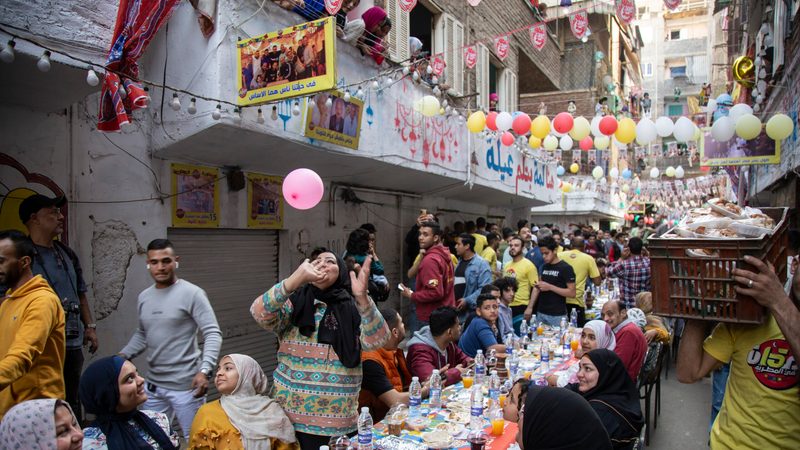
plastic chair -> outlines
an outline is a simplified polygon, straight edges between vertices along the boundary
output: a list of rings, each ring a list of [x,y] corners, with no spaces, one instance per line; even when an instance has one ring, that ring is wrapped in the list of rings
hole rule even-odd
[[[657,428],[657,417],[660,412],[660,375],[664,360],[663,343],[658,342],[650,345],[645,361],[655,361],[654,366],[647,368],[645,366],[639,376],[638,385],[641,399],[645,400],[645,436],[644,443],[649,446],[650,436],[651,403],[654,390],[656,393],[655,398],[653,428]]]

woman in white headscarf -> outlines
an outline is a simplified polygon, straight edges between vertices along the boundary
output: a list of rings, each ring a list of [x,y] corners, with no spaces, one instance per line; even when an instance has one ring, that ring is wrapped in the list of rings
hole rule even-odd
[[[268,389],[268,380],[258,363],[251,357],[239,354],[231,354],[221,358],[215,381],[216,388],[222,395],[220,400],[209,403],[201,407],[194,419],[190,436],[189,449],[277,450],[299,450],[293,426],[279,404],[266,396]]]
[[[82,446],[84,435],[68,403],[64,401],[55,399],[41,399],[24,401],[16,405],[6,413],[0,425],[0,450],[15,450],[19,449],[42,450],[80,450]]]
[[[599,348],[613,350],[616,346],[616,339],[612,329],[607,323],[601,320],[591,320],[586,323],[581,331],[580,346],[575,353],[575,358],[579,359],[585,354],[592,350]],[[578,364],[573,364],[567,370],[561,371],[547,377],[548,383],[552,386],[556,386],[563,387],[570,383],[573,383],[577,381],[576,375],[579,369]]]

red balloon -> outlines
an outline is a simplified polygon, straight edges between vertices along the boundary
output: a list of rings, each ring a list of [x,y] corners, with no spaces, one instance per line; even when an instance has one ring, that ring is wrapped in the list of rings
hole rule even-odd
[[[512,125],[512,129],[516,134],[521,136],[525,135],[530,132],[531,122],[532,122],[530,118],[527,114],[523,113],[514,118]]]
[[[701,172],[707,172],[711,169],[710,168],[709,166],[702,166],[702,164],[699,168]]]
[[[598,127],[601,133],[607,136],[614,134],[618,127],[618,123],[616,119],[610,115],[606,115],[601,119]]]
[[[559,133],[564,134],[569,132],[573,128],[574,122],[572,115],[566,112],[563,112],[556,115],[553,122],[553,126],[555,130]]]
[[[486,120],[486,125],[489,129],[493,131],[497,131],[496,118],[498,114],[497,112],[493,111],[487,115]]]
[[[502,133],[501,140],[502,144],[506,146],[510,146],[514,144],[515,139],[513,135],[509,132],[507,131]]]
[[[584,138],[579,142],[580,149],[586,151],[590,150],[593,146],[593,142],[592,137],[588,136]]]

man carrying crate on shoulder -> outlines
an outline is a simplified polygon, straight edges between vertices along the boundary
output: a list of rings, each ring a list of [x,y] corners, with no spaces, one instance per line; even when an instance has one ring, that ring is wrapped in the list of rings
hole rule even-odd
[[[757,272],[734,269],[734,278],[740,285],[735,288],[739,294],[750,296],[769,309],[766,321],[760,325],[721,323],[717,325],[711,335],[703,341],[707,322],[696,320],[687,321],[678,353],[677,376],[682,383],[695,383],[724,363],[731,363],[730,376],[722,407],[712,427],[710,441],[711,449],[743,449],[796,448],[800,432],[800,377],[797,360],[800,350],[800,271],[795,271],[788,297],[772,266],[750,256],[745,256],[744,261],[756,268]]]

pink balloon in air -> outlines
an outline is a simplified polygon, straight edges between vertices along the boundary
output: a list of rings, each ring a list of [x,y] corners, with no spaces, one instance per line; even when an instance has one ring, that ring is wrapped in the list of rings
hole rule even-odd
[[[299,168],[289,173],[285,178],[283,182],[282,189],[283,195],[288,204],[297,209],[302,210],[310,209],[316,206],[322,198],[324,191],[324,185],[322,180],[317,173],[309,169],[303,168]]]

